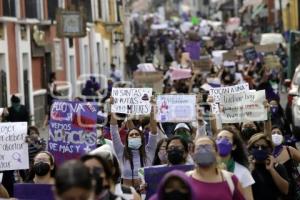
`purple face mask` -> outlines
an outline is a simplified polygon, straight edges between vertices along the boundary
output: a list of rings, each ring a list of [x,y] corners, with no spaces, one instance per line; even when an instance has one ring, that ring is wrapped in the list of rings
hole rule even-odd
[[[216,141],[218,149],[219,154],[221,157],[225,157],[229,155],[230,154],[232,150],[232,146],[233,146],[228,139],[222,138],[223,139],[219,139]]]

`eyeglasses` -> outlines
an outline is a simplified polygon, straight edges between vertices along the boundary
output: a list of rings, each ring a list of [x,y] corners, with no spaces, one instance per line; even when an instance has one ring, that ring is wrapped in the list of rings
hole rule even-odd
[[[265,150],[269,148],[268,146],[264,145],[255,145],[251,148],[256,149],[260,149]]]

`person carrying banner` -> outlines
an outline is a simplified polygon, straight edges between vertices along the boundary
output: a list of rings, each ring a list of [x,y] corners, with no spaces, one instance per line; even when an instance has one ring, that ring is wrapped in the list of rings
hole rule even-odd
[[[255,182],[249,170],[247,169],[248,165],[248,161],[243,142],[238,133],[231,127],[223,128],[218,134],[216,139],[216,143],[218,148],[218,152],[221,158],[222,163],[223,163],[226,170],[232,173],[237,177],[240,182],[242,187],[242,191],[246,199],[247,200],[253,200],[252,187],[251,187]]]
[[[111,117],[110,126],[113,145],[119,161],[123,167],[122,170],[122,181],[125,186],[133,186],[138,189],[140,188],[141,180],[138,175],[138,169],[143,167],[150,166],[154,157],[157,141],[157,124],[155,119],[153,107],[150,116],[150,131],[149,135],[148,144],[146,144],[143,132],[139,129],[135,128],[129,130],[125,140],[125,144],[122,143],[119,133],[118,126],[118,122],[115,113],[111,113]],[[113,102],[113,98],[111,98],[111,105]]]

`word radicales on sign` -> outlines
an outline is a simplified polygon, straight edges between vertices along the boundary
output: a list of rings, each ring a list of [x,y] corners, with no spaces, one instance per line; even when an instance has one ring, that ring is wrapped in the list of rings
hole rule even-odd
[[[13,170],[28,169],[29,167],[29,163],[28,144],[26,143],[27,129],[27,123],[25,122],[17,122],[13,123],[0,123],[0,171]]]
[[[157,115],[157,121],[162,122],[191,122],[196,120],[196,95],[159,95],[157,98],[157,108],[158,106]]]
[[[112,96],[114,99],[114,101],[110,110],[114,113],[132,114],[141,115],[146,115],[150,114],[151,110],[151,102],[150,104],[152,93],[152,88],[113,88],[112,91]]]
[[[53,154],[57,164],[61,164],[63,162],[67,160],[74,159],[79,157],[83,154],[87,153],[96,148],[96,139],[97,141],[96,126],[97,111],[93,104],[80,102],[62,101],[55,101],[52,106],[51,109],[49,129],[49,138],[48,147],[49,151]]]
[[[267,120],[267,110],[264,105],[265,97],[265,90],[256,91],[252,91],[238,93],[234,94],[227,94],[223,95],[221,99],[220,106],[222,109],[221,116],[220,114],[222,123],[239,123],[249,121],[263,121]]]

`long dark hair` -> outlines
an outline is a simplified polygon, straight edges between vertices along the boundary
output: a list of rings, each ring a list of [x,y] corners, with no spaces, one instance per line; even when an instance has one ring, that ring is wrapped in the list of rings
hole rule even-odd
[[[248,160],[245,146],[242,139],[241,139],[240,135],[241,134],[236,131],[238,130],[230,126],[228,126],[224,128],[219,132],[223,131],[227,131],[231,133],[233,137],[233,145],[237,146],[236,147],[233,151],[232,149],[231,155],[232,159],[236,162],[246,167],[248,167]]]
[[[130,148],[128,146],[128,137],[130,132],[134,130],[138,131],[140,134],[141,139],[142,143],[142,146],[139,148],[140,160],[143,162],[140,164],[145,165],[147,158],[145,148],[145,140],[143,132],[136,128],[134,128],[129,130],[126,136],[124,149],[123,158],[125,160],[129,160],[129,161],[133,168],[133,161],[132,152]]]
[[[160,151],[160,147],[162,146],[164,142],[167,142],[167,138],[164,138],[160,140],[157,144],[157,145],[154,157],[152,164],[153,166],[157,165],[161,165],[162,164],[158,155],[159,151]]]

